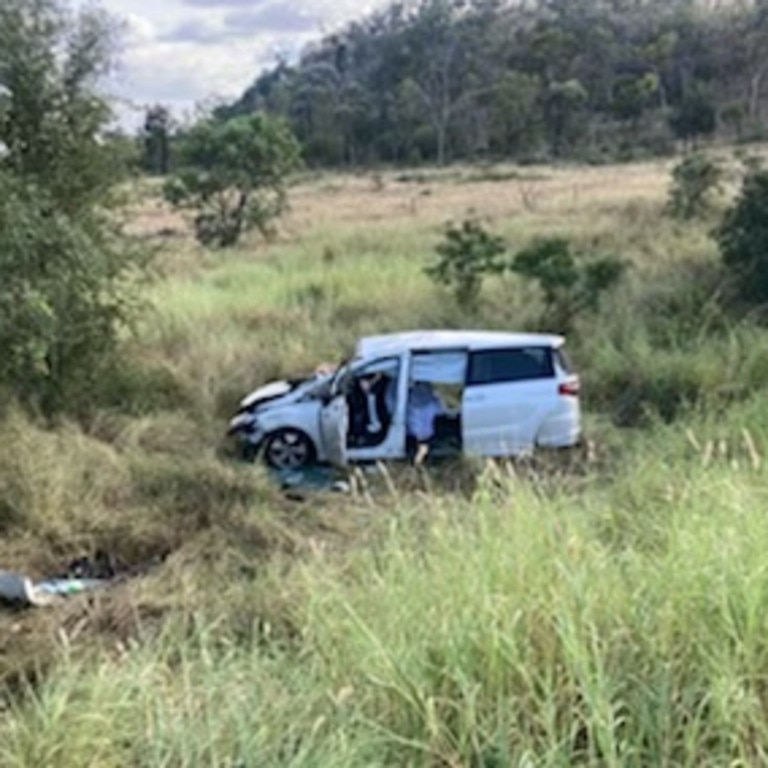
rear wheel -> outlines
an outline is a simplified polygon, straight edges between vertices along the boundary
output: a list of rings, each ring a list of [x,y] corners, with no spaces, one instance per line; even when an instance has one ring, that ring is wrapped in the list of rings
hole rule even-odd
[[[284,429],[274,433],[267,438],[264,448],[264,457],[267,465],[274,469],[281,470],[302,468],[314,462],[315,458],[315,448],[309,437],[301,431],[294,429]]]

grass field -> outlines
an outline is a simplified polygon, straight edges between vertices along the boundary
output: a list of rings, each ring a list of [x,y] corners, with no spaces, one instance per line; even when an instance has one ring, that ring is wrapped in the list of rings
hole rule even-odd
[[[112,398],[87,425],[70,423],[44,430],[10,408],[0,424],[0,514],[2,567],[49,574],[73,557],[105,548],[125,565],[147,563],[140,576],[43,612],[0,613],[0,766],[483,766],[758,766],[768,761],[768,590],[766,493],[768,348],[765,329],[724,302],[716,248],[707,234],[716,220],[682,225],[663,216],[670,163],[603,168],[457,168],[349,176],[309,175],[296,185],[276,243],[247,242],[228,253],[204,252],[143,184],[125,212],[130,228],[157,249],[158,273],[137,338],[126,340],[134,367],[115,376]],[[539,328],[541,305],[535,291],[511,275],[487,280],[477,312],[464,312],[423,274],[446,223],[475,216],[518,248],[537,235],[561,234],[589,252],[615,254],[632,264],[625,279],[596,314],[582,317],[567,342],[584,378],[589,452],[562,463],[545,456],[511,465],[466,461],[430,470],[393,466],[381,475],[355,474],[352,493],[285,497],[261,468],[232,462],[221,450],[225,420],[240,396],[258,382],[339,359],[363,333],[419,327]]]

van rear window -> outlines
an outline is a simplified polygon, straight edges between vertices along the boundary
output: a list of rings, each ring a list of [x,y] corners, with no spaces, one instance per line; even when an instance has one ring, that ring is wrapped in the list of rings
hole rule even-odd
[[[522,348],[484,350],[471,353],[468,374],[468,385],[479,385],[540,379],[554,377],[554,367],[551,347],[526,347]]]
[[[566,374],[571,374],[573,371],[573,367],[569,358],[564,349],[561,347],[553,351],[554,356],[562,372]]]

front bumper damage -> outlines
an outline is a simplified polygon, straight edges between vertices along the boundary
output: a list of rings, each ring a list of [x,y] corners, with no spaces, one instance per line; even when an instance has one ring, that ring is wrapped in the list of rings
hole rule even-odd
[[[262,447],[266,433],[259,425],[256,415],[247,411],[236,414],[230,421],[226,435],[234,442],[236,450],[240,457],[248,461],[254,460]]]

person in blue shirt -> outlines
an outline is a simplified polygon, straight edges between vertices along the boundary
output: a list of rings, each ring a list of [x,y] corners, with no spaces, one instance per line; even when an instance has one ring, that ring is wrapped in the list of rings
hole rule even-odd
[[[444,403],[434,389],[431,383],[423,381],[416,381],[410,386],[409,391],[406,415],[406,429],[407,441],[410,445],[414,458],[414,463],[418,464],[422,462],[427,455],[429,443],[435,435],[435,421],[438,416],[444,414],[446,410]]]

